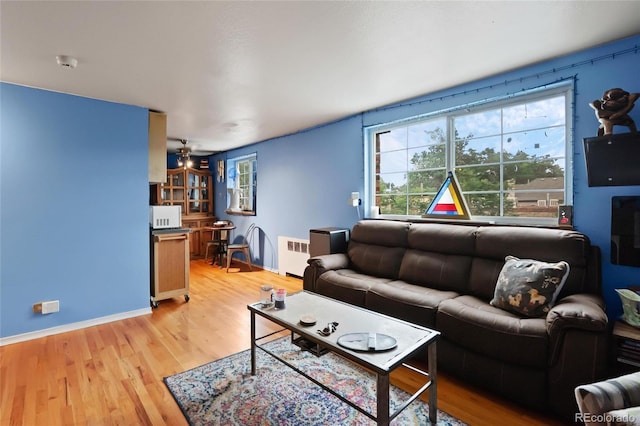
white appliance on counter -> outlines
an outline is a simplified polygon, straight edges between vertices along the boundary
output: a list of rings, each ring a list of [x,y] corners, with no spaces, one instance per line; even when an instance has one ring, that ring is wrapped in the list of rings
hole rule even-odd
[[[182,226],[181,219],[182,217],[181,206],[149,206],[149,224],[152,229],[162,229],[179,228]]]

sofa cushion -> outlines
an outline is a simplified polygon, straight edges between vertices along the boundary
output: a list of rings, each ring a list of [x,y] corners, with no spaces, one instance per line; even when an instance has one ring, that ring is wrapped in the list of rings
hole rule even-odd
[[[320,294],[349,303],[359,306],[364,307],[366,293],[373,284],[377,283],[390,281],[389,279],[366,275],[350,269],[340,269],[327,271],[321,274],[317,280],[315,291]]]
[[[588,257],[590,241],[585,235],[574,231],[528,227],[488,226],[478,228],[476,235],[476,252],[478,256],[502,260],[508,255],[512,255],[522,258],[538,259],[548,261],[563,259],[573,266],[585,267]]]
[[[495,292],[495,288],[499,274],[504,264],[504,257],[500,260],[489,259],[478,257],[472,259],[471,271],[469,277],[469,286],[465,294],[473,295],[483,300],[487,303],[493,298]]]
[[[428,327],[435,327],[435,314],[438,306],[442,300],[458,297],[458,293],[451,291],[442,291],[417,285],[407,283],[403,281],[391,281],[386,283],[378,282],[371,286],[366,296],[366,308],[417,324]]]
[[[571,266],[571,271],[561,292],[561,297],[577,293],[588,292],[592,293],[599,292],[599,279],[592,283],[586,278],[598,273],[598,271],[588,271],[592,254],[592,247],[587,236],[575,231],[554,229],[502,226],[486,226],[478,228],[476,235],[476,257],[489,259],[502,264],[506,256],[511,255],[521,258],[536,259],[549,262],[564,260]],[[494,289],[488,287],[496,283],[497,273],[492,281],[475,281],[473,285],[481,287],[473,290],[483,292]]]
[[[492,306],[486,302],[473,296],[465,295],[456,298],[440,301],[436,315],[436,329],[442,333],[444,338],[451,341],[469,350],[495,359],[512,364],[537,368],[546,368],[548,360],[548,341],[545,322],[545,318],[523,318],[517,315]]]
[[[460,378],[466,382],[497,393],[526,406],[545,413],[549,413],[546,395],[548,394],[547,370],[543,368],[535,368],[503,362],[491,356],[482,355],[472,350],[461,347],[455,342],[442,338],[437,342],[437,353],[438,369]]]
[[[441,290],[467,293],[471,262],[475,247],[475,234],[477,227],[473,226],[465,226],[436,223],[411,224],[408,235],[408,249],[403,258],[398,278],[409,283],[421,285]]]
[[[463,293],[467,293],[468,282],[471,266],[471,258],[467,256],[462,256],[408,249],[403,257],[399,273],[399,279],[410,283],[441,290],[448,291],[453,291]]]
[[[405,222],[378,220],[359,221],[353,228],[350,237],[347,252],[350,259],[352,268],[364,274],[379,277],[397,279],[400,263],[407,247],[408,232],[410,224]]]
[[[423,223],[417,224],[413,223],[409,229],[408,236],[408,247],[414,249],[426,252],[434,252],[464,256],[473,256],[475,253],[475,238],[477,227],[475,226],[455,225],[439,223]]]
[[[507,256],[503,267],[497,281],[494,297],[491,301],[491,305],[530,317],[537,317],[546,315],[555,302],[570,271],[568,263],[563,261],[551,263],[528,259],[522,259],[512,256]]]
[[[353,228],[350,235],[350,242],[355,241],[366,244],[376,245],[390,247],[406,247],[409,228],[411,224],[407,222],[380,220],[365,220],[357,223]]]
[[[367,275],[393,279],[397,279],[400,266],[403,256],[406,250],[404,247],[390,247],[361,243],[353,240],[349,242],[348,253],[353,269]]]

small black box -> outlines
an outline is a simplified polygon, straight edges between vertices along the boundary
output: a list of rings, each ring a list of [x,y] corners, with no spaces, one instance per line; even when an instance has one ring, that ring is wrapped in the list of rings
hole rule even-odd
[[[340,228],[331,227],[327,228],[310,229],[310,257],[336,253],[342,253],[347,251],[347,242],[349,238],[349,230]]]

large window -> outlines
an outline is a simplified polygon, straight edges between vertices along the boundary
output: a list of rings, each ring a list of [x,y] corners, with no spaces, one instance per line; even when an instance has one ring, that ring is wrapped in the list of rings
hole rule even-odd
[[[552,223],[557,219],[558,205],[570,204],[571,152],[568,120],[571,102],[570,88],[565,86],[555,89],[474,106],[464,106],[454,111],[404,121],[400,124],[391,124],[370,129],[371,174],[370,183],[371,204],[379,206],[381,215],[419,216],[423,214],[450,170],[454,171],[473,218],[507,222]]]

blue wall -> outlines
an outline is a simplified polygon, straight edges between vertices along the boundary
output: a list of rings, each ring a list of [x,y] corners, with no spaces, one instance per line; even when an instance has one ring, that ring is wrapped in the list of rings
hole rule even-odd
[[[242,234],[253,221],[260,227],[259,247],[252,247],[252,253],[255,263],[277,271],[277,236],[309,239],[309,229],[330,226],[351,227],[358,219],[358,211],[347,204],[352,191],[363,192],[363,150],[361,117],[352,117],[331,124],[304,131],[294,135],[277,138],[213,157],[209,164],[216,164],[216,160],[257,152],[257,216],[229,216],[224,211],[228,205],[225,182],[215,182],[214,203],[216,216],[233,220],[237,227],[236,234]]]
[[[216,185],[215,208],[217,217],[234,219],[240,232],[254,221],[264,232],[256,262],[277,270],[277,235],[308,239],[309,229],[330,226],[352,227],[359,218],[357,210],[347,204],[351,191],[365,192],[363,131],[366,127],[412,116],[442,110],[459,105],[511,94],[563,81],[573,82],[575,93],[573,140],[574,188],[574,227],[585,234],[603,251],[603,287],[610,315],[615,316],[621,312],[620,302],[613,289],[640,284],[640,268],[612,265],[610,261],[610,225],[611,197],[617,195],[640,195],[640,186],[591,188],[587,186],[582,139],[596,135],[598,123],[589,103],[600,98],[605,90],[619,86],[631,92],[640,92],[640,83],[638,79],[640,35],[517,70],[392,105],[384,106],[340,121],[286,136],[277,138],[212,157],[210,164],[214,164],[217,159],[258,152],[257,216],[253,217],[228,216],[224,212],[226,205],[224,182]],[[640,127],[640,103],[630,114]],[[615,127],[617,133],[628,132],[626,128]]]
[[[0,338],[126,312],[149,307],[148,166],[148,110],[141,108],[18,86],[0,82],[0,194]],[[42,300],[60,300],[60,312],[48,315],[34,314],[31,305]]]

